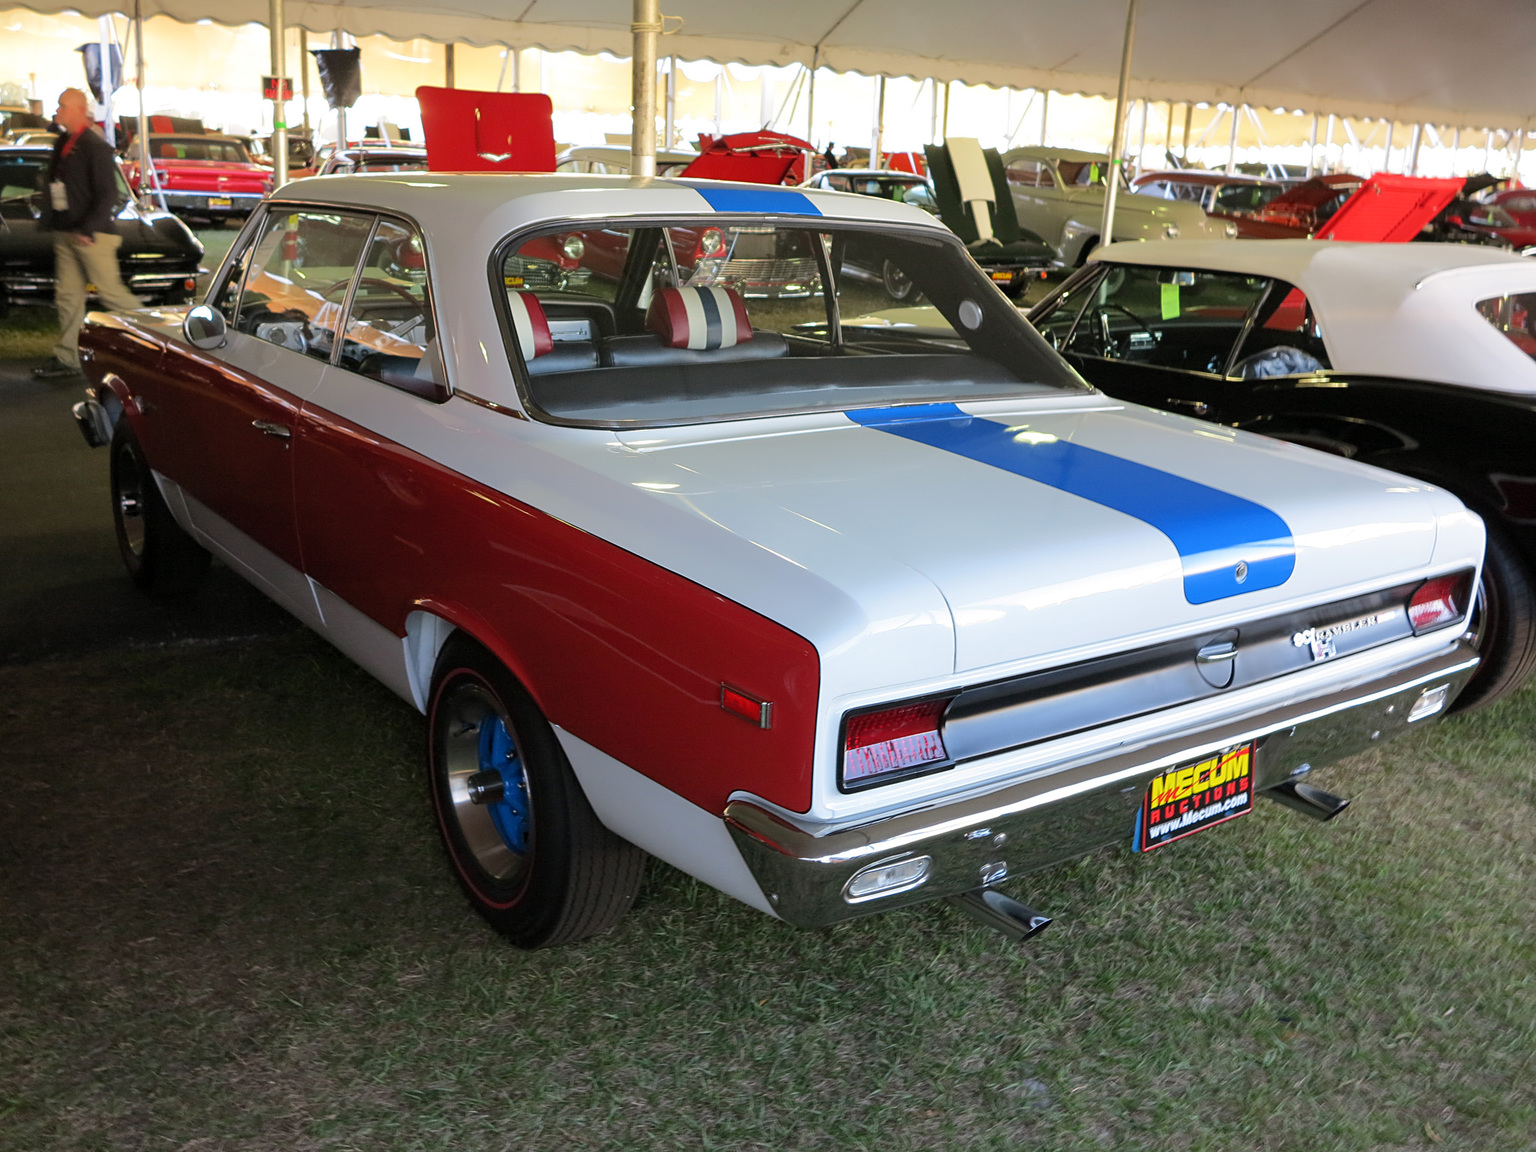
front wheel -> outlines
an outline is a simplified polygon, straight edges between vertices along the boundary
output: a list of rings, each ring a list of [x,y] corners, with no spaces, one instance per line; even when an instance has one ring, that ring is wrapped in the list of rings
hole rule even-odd
[[[573,942],[596,934],[616,924],[631,906],[643,875],[644,853],[603,826],[590,807],[549,724],[521,684],[483,648],[461,635],[450,639],[438,660],[429,712],[429,787],[443,841],[458,881],[478,913],[514,944],[528,950]]]
[[[1484,565],[1468,627],[1482,661],[1469,682],[1450,709],[1460,714],[1488,705],[1518,688],[1536,666],[1536,592],[1521,556],[1498,528],[1488,523]]]
[[[117,419],[110,446],[109,475],[114,522],[120,555],[131,579],[140,587],[157,595],[175,595],[193,591],[206,575],[211,555],[177,524],[163,498],[125,413]]]

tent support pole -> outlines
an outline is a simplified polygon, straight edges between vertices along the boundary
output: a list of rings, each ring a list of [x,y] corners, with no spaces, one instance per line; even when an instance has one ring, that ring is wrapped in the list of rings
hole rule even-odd
[[[1137,150],[1133,165],[1134,175],[1139,176],[1141,172],[1145,150],[1149,111],[1149,100],[1143,98],[1141,102],[1141,113],[1139,127]]]
[[[1385,145],[1384,158],[1381,171],[1385,172],[1390,172],[1391,152],[1395,127],[1395,121],[1389,120],[1387,123],[1387,131]]]
[[[1452,146],[1452,158],[1451,175],[1455,175],[1457,170],[1461,136],[1462,131],[1460,127],[1455,127],[1454,132]]]
[[[656,124],[657,48],[661,27],[659,0],[633,0],[632,96],[633,112],[630,175],[644,178],[654,177],[656,172]]]
[[[1331,169],[1331,161],[1330,157],[1336,119],[1335,114],[1329,114],[1323,152],[1322,172],[1326,174]]]
[[[161,211],[166,210],[163,194],[160,190],[157,175],[149,153],[148,113],[145,102],[144,85],[143,17],[141,0],[134,0],[133,18],[136,61],[136,85],[138,96],[138,129],[137,136],[140,171],[139,198],[146,210],[153,209],[155,197],[158,192]]]
[[[814,133],[815,127],[815,91],[816,75],[819,65],[819,46],[813,50],[812,62],[809,67],[809,73],[807,83],[807,129],[805,138],[808,142],[815,143]]]
[[[302,131],[306,140],[311,139],[311,127],[309,109],[310,88],[309,75],[309,54],[307,46],[307,30],[300,26],[299,33],[299,52],[298,57],[301,76],[302,111]]]
[[[664,128],[664,137],[663,148],[670,149],[675,146],[676,73],[677,69],[677,57],[669,55],[665,95]]]
[[[1237,142],[1241,115],[1240,106],[1234,103],[1230,108],[1232,123],[1229,138],[1229,155],[1225,171],[1228,175],[1235,172]]]
[[[269,28],[271,40],[271,66],[276,85],[273,101],[273,127],[272,146],[274,162],[274,188],[280,188],[288,182],[288,162],[286,108],[283,91],[286,71],[284,0],[269,0]]]
[[[940,144],[947,140],[948,127],[953,91],[953,80],[945,83],[944,96],[944,107],[941,124]]]
[[[1423,125],[1415,123],[1413,130],[1409,158],[1406,171],[1407,176],[1417,176],[1417,168],[1424,130]]]
[[[1105,244],[1112,242],[1114,216],[1125,140],[1126,102],[1130,79],[1137,0],[1128,0],[1125,31],[1115,109],[1103,215],[1101,222],[1100,243]]]
[[[1309,179],[1313,177],[1316,167],[1316,153],[1320,114],[1313,112],[1308,154],[1308,163],[1306,171],[1306,178]]]
[[[1186,109],[1184,122],[1182,147],[1180,155],[1181,167],[1188,167],[1188,161],[1192,124],[1192,116],[1194,108],[1193,103],[1185,102]]]
[[[452,42],[445,45],[445,87],[451,89],[456,87],[455,81],[456,65],[455,56],[455,46]]]
[[[870,166],[874,170],[880,168],[880,154],[882,149],[886,91],[886,77],[882,75],[877,78],[874,122],[871,141]]]
[[[1044,89],[1042,97],[1042,108],[1040,142],[1040,146],[1047,147],[1049,105],[1050,89]]]

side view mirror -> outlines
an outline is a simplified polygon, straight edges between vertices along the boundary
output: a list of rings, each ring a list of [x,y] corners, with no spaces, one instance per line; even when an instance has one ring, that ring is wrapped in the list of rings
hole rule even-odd
[[[198,305],[189,311],[183,323],[183,332],[187,341],[195,347],[205,350],[213,350],[224,346],[227,341],[227,324],[223,314],[206,305]]]

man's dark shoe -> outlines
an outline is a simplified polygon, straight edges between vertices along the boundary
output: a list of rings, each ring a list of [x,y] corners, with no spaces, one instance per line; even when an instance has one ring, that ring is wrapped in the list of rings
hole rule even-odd
[[[82,376],[78,368],[67,365],[55,358],[44,364],[33,368],[31,374],[34,378],[43,379],[59,379]]]

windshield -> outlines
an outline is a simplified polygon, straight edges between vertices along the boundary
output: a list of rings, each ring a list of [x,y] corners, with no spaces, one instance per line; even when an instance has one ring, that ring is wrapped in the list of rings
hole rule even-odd
[[[1106,174],[1109,166],[1107,159],[1091,161],[1079,161],[1059,160],[1057,165],[1062,181],[1066,186],[1093,187],[1103,188],[1107,186]],[[1123,191],[1131,190],[1121,167],[1119,188]]]
[[[658,426],[853,408],[1007,398],[1086,387],[987,279],[956,241],[924,229],[896,230],[711,218],[670,224],[594,226],[524,237],[506,244],[497,262],[509,353],[534,413],[559,422],[611,427]],[[905,322],[906,307],[855,325],[840,318],[892,309],[885,283],[897,276],[908,282],[903,304],[945,318],[940,325]]]

